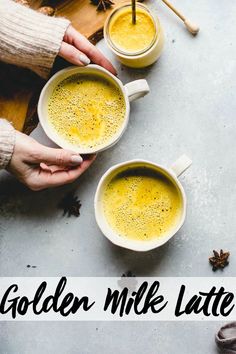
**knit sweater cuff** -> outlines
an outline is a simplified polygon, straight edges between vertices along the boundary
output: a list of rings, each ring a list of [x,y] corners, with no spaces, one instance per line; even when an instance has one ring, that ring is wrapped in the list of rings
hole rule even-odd
[[[11,124],[7,121],[3,119],[0,119],[0,169],[6,168],[8,164],[11,159],[13,153],[15,142],[15,130]]]
[[[0,60],[28,68],[34,71],[42,77],[46,79],[48,76],[53,65],[55,58],[59,51],[66,30],[70,23],[71,22],[63,18],[50,17],[42,14],[18,4],[10,0],[0,0],[0,44]]]

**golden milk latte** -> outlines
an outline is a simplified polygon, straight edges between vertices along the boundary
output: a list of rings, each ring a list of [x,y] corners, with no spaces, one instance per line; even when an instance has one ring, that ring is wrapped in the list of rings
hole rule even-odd
[[[90,74],[74,74],[57,85],[48,101],[48,112],[49,122],[58,134],[69,143],[78,147],[85,148],[101,148],[109,142],[120,130],[125,118],[126,107],[124,98],[120,88],[111,81],[98,75]]]
[[[157,171],[142,167],[131,168],[121,172],[110,181],[105,188],[103,196],[103,210],[108,223],[113,230],[121,236],[131,239],[137,240],[148,241],[164,235],[174,227],[178,222],[181,216],[182,204],[182,200],[179,191],[172,181]]]
[[[138,52],[142,51],[149,47],[153,41],[156,35],[156,27],[154,22],[152,18],[146,10],[142,8],[137,7],[136,12],[136,24],[132,24],[132,11],[131,7],[125,7],[117,12],[110,21],[109,30],[110,39],[117,48],[127,53],[131,53]]]

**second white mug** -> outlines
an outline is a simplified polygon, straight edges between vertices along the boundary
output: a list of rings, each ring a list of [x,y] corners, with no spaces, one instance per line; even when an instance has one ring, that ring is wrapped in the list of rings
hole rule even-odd
[[[125,248],[136,251],[148,251],[161,246],[174,236],[184,223],[186,215],[186,197],[185,192],[178,178],[191,164],[192,162],[186,155],[182,155],[170,168],[166,168],[158,164],[144,160],[135,160],[127,161],[111,167],[102,177],[99,182],[96,192],[94,201],[95,213],[95,218],[100,229],[106,238],[116,245]],[[133,168],[141,168],[139,167],[152,170],[156,170],[160,174],[169,179],[177,189],[181,199],[181,216],[176,223],[165,235],[149,240],[136,240],[119,235],[110,225],[105,215],[103,205],[103,199],[104,191],[111,180],[116,177],[120,173]]]

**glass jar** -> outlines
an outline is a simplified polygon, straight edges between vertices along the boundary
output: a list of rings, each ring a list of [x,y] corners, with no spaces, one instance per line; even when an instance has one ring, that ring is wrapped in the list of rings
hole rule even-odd
[[[156,16],[154,17],[150,10],[145,5],[138,3],[136,5],[136,24],[132,24],[132,8],[130,3],[121,6],[113,10],[113,11],[107,19],[104,26],[104,37],[108,46],[118,58],[121,63],[129,67],[138,68],[146,67],[152,64],[160,57],[164,44],[164,35],[162,27],[159,20]]]

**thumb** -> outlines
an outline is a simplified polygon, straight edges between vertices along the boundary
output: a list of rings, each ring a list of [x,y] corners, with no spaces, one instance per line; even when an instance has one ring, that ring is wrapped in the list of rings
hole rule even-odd
[[[72,165],[76,166],[81,164],[83,161],[82,157],[80,155],[70,151],[62,149],[56,149],[42,146],[40,149],[39,153],[37,155],[37,162],[43,162],[59,166],[65,166]]]

